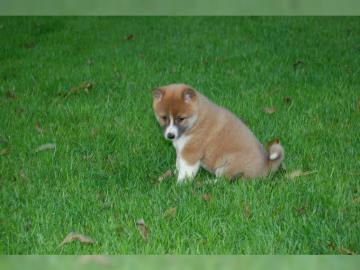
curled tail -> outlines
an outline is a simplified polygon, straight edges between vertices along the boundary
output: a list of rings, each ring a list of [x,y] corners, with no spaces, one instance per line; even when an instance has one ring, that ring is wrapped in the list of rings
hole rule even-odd
[[[283,148],[278,139],[276,139],[269,144],[268,149],[268,158],[269,170],[274,173],[275,172],[278,170],[281,165],[283,161],[285,156],[285,152]]]

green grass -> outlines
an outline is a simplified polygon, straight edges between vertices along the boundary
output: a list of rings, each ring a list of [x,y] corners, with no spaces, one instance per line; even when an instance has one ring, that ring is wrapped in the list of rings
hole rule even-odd
[[[360,21],[356,17],[93,17],[0,17],[0,185],[1,189],[0,252],[4,254],[80,254],[89,253],[122,254],[337,254],[360,252],[360,109]],[[217,103],[230,109],[245,121],[264,144],[275,137],[280,138],[286,150],[287,171],[300,169],[317,173],[289,180],[282,173],[263,181],[249,181],[232,184],[223,181],[213,184],[214,176],[202,171],[190,185],[178,186],[174,176],[159,184],[157,177],[175,165],[175,152],[171,144],[165,141],[152,113],[150,88],[174,82],[184,82],[192,85]],[[92,245],[85,245],[75,242],[62,246],[58,246],[70,231],[88,235],[97,242]],[[139,233],[135,222],[142,217],[150,231],[146,242]],[[36,153],[35,148],[46,143],[56,143],[56,149]],[[174,217],[166,218],[163,213],[172,206],[178,209]],[[270,115],[263,112],[263,107],[275,107],[277,111]],[[86,82],[94,86],[87,92],[80,88]],[[211,194],[211,201],[202,200],[203,194]],[[36,130],[37,121],[44,132]],[[294,69],[294,62],[304,61]],[[292,102],[284,102],[284,97],[290,97]],[[79,91],[70,92],[75,86]]]

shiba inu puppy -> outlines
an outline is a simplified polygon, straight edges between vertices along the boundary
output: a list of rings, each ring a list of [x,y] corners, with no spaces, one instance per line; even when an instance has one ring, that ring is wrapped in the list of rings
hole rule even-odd
[[[228,110],[218,106],[190,86],[183,84],[171,84],[153,90],[153,109],[158,122],[163,128],[165,138],[172,141],[177,153],[176,166],[178,173],[178,184],[187,179],[193,179],[201,166],[218,177],[223,176],[233,179],[239,176],[243,178],[265,177],[269,172],[276,172],[284,159],[284,151],[279,141],[274,141],[267,151],[243,122]]]

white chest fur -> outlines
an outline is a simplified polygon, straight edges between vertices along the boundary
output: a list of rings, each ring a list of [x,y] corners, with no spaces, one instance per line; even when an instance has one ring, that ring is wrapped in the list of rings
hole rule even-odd
[[[173,144],[176,150],[178,156],[180,155],[187,142],[189,141],[190,137],[188,136],[181,136],[181,137],[173,141]]]

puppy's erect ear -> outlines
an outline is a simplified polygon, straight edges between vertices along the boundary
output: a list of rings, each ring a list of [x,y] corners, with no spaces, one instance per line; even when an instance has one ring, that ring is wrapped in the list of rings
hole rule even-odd
[[[164,93],[165,93],[163,89],[157,88],[156,88],[152,90],[153,98],[156,101],[161,101],[162,97],[163,99]]]
[[[195,100],[196,98],[196,92],[195,90],[191,88],[188,88],[184,90],[182,94],[183,100],[187,103],[189,103]]]

